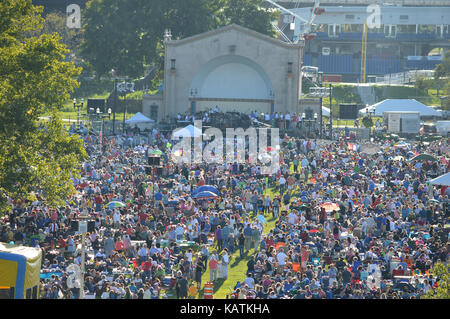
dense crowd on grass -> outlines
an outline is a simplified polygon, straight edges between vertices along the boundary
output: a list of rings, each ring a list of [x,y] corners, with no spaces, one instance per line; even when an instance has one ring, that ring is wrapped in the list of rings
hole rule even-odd
[[[269,176],[262,175],[258,164],[224,164],[175,165],[169,159],[170,137],[154,130],[142,140],[135,132],[126,137],[99,137],[85,133],[82,137],[90,158],[83,165],[80,179],[73,179],[78,193],[59,208],[46,207],[37,192],[34,202],[14,202],[12,210],[5,213],[0,225],[0,241],[42,248],[43,254],[40,297],[44,299],[80,298],[80,283],[73,279],[71,264],[81,265],[81,235],[73,222],[86,213],[95,224],[86,235],[86,272],[83,281],[85,298],[113,299],[198,298],[203,287],[202,276],[207,270],[211,281],[228,278],[231,257],[242,258],[252,252],[241,282],[236,283],[230,298],[403,298],[420,297],[440,284],[431,270],[436,262],[446,262],[448,257],[448,216],[449,188],[428,185],[429,175],[445,174],[450,169],[449,141],[444,139],[427,145],[414,143],[394,145],[388,141],[378,145],[379,151],[367,155],[361,147],[343,137],[335,142],[283,137],[280,150],[281,167],[277,173]],[[155,175],[146,173],[147,156],[158,151],[162,152],[163,171]],[[218,191],[218,196],[199,200],[192,197],[194,190],[206,184]],[[408,161],[416,154],[424,152],[435,155],[439,160],[434,162]],[[276,219],[275,227],[269,230],[265,228],[268,217]],[[405,277],[407,282],[395,278]]]

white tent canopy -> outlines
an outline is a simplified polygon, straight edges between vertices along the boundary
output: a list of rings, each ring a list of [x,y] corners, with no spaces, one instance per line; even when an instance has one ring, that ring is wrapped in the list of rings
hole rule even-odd
[[[151,123],[155,122],[155,121],[147,117],[140,112],[139,112],[134,115],[134,116],[124,122],[127,124],[131,124],[130,125],[134,124],[143,123]]]
[[[440,117],[443,115],[432,108],[421,103],[414,99],[387,99],[382,101],[367,108],[364,108],[359,111],[361,115],[366,115],[366,111],[374,113],[375,116],[382,116],[384,112],[401,112],[405,111],[412,112],[419,112],[421,117],[424,116],[433,116]]]
[[[184,137],[199,137],[202,135],[202,131],[199,128],[195,127],[191,124],[181,129],[177,129],[172,135],[173,138]]]
[[[322,106],[322,115],[326,117],[330,117],[330,109],[326,107]]]
[[[446,186],[450,186],[450,172],[447,173],[436,178],[431,180],[430,183],[430,184],[435,185]]]

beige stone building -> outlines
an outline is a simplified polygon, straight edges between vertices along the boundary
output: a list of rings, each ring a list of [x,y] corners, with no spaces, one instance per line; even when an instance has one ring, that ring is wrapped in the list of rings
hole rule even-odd
[[[249,113],[256,110],[260,112],[298,112],[299,100],[301,93],[301,68],[304,44],[300,42],[296,44],[290,44],[237,25],[233,24],[215,30],[178,40],[172,40],[170,36],[166,36],[165,43],[165,72],[163,94],[151,95],[144,94],[143,101],[143,113],[153,119],[160,121],[169,116],[175,116],[179,113],[184,114],[189,114],[217,107],[223,112],[234,111]]]

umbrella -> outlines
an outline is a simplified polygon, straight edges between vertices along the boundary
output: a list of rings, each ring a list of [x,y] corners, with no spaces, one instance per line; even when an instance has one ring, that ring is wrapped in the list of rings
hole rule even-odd
[[[155,154],[160,155],[164,154],[161,152],[163,151],[157,150],[152,150],[147,154],[151,155]]]
[[[403,141],[401,141],[396,143],[395,142],[394,147],[401,148],[408,147],[409,145],[409,144]]]
[[[405,158],[402,156],[397,156],[392,159],[395,161],[401,161]]]
[[[206,192],[204,191],[215,193],[213,194],[219,195],[219,192],[217,188],[211,185],[202,185],[204,186],[197,187],[197,188],[193,190],[192,195],[195,195],[201,192]]]
[[[126,205],[125,203],[118,201],[111,201],[111,202],[104,206],[109,208],[111,209],[114,208],[125,207]]]
[[[431,155],[427,154],[420,154],[411,159],[411,161],[417,160],[420,161],[438,161],[438,159]]]
[[[262,224],[266,224],[267,222],[264,216],[263,216],[259,214],[257,217],[257,218]]]
[[[210,191],[201,191],[192,196],[192,198],[197,199],[207,199],[216,198],[218,195]]]

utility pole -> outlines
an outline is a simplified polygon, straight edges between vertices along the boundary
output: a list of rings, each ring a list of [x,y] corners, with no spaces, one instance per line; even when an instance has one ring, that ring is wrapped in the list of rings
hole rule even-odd
[[[79,299],[83,299],[84,297],[84,291],[85,269],[85,244],[87,228],[87,220],[89,217],[89,215],[85,214],[84,210],[78,217],[82,221],[79,221],[79,229],[82,233],[81,262],[81,269],[80,290],[80,294]]]
[[[323,98],[321,95],[320,100],[319,117],[319,122],[320,120],[319,127],[319,138],[322,139],[322,134],[323,130],[322,126],[323,122],[323,114],[322,110],[323,104]]]
[[[332,85],[330,82],[329,87],[329,93],[330,111],[330,140],[334,139],[333,138],[332,136],[333,132],[332,125],[333,127],[332,113],[333,115],[332,104]]]
[[[117,94],[117,80],[115,77],[114,82],[114,95],[113,112],[113,135],[115,135],[115,120],[116,112]]]

